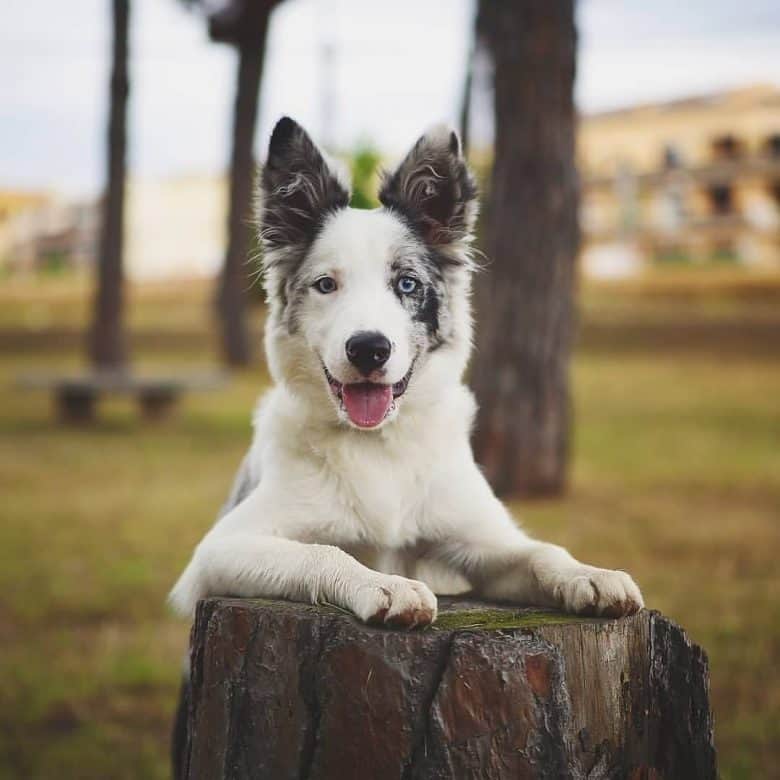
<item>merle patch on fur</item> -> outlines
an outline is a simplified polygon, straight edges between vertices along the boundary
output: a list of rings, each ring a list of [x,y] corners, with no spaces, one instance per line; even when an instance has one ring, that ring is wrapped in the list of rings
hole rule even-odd
[[[432,340],[431,347],[440,346],[443,341],[442,335],[440,331],[439,312],[441,303],[439,294],[434,285],[430,285],[425,290],[425,294],[422,304],[417,313],[415,318],[425,325]]]

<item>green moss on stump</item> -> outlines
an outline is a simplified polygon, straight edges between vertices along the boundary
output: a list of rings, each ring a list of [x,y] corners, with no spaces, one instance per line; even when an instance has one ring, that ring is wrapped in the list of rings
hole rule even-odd
[[[455,630],[489,630],[530,628],[546,625],[563,624],[579,622],[586,622],[593,619],[549,611],[515,611],[504,609],[479,609],[475,610],[461,610],[441,613],[430,630],[448,631]]]

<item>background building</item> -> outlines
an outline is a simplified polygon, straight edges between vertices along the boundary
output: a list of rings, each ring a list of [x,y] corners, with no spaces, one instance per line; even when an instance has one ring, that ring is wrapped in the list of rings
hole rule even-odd
[[[643,264],[653,262],[732,262],[759,267],[780,268],[780,89],[768,86],[758,86],[705,96],[647,105],[585,117],[581,124],[578,146],[583,183],[582,222],[585,237],[584,258],[586,270],[599,275],[627,274]]]
[[[49,192],[19,191],[0,191],[0,268],[5,273],[25,273],[44,270],[52,271],[91,265],[94,256],[98,222],[98,214],[94,205],[72,202]]]
[[[780,269],[780,88],[756,86],[715,94],[641,106],[583,117],[579,127],[578,154],[583,185],[581,219],[584,239],[582,257],[584,273],[596,276],[628,276],[653,263],[734,263],[752,267]],[[219,175],[194,174],[163,178],[131,178],[128,183],[126,274],[136,280],[214,276],[218,272],[225,240],[225,179]],[[91,265],[97,248],[98,203],[70,201],[48,192],[0,191],[0,266],[10,272]],[[477,167],[488,169],[490,154],[475,150]]]
[[[221,176],[190,175],[159,179],[131,179],[128,183],[128,213],[126,227],[126,274],[132,280],[211,277],[216,274],[221,263],[225,237],[225,181]],[[52,192],[28,192],[0,191],[0,269],[9,274],[91,268],[96,259],[100,226],[99,202],[70,200]]]
[[[176,278],[211,277],[216,275],[222,262],[226,237],[226,181],[224,177],[205,175],[189,175],[160,179],[130,179],[128,189],[128,217],[126,227],[126,266],[128,277],[138,280]]]

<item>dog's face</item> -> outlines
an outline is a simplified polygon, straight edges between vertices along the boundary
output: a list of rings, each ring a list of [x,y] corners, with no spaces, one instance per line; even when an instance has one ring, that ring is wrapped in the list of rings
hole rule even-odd
[[[432,356],[449,345],[469,340],[467,301],[470,262],[468,248],[476,212],[475,185],[461,155],[459,141],[453,132],[441,127],[423,135],[393,175],[386,177],[380,192],[381,208],[371,211],[348,208],[348,188],[301,127],[285,117],[275,127],[261,181],[260,226],[264,250],[265,282],[271,308],[267,344],[272,366],[283,381],[318,402],[324,392],[338,421],[362,429],[379,429],[399,414],[407,396],[431,369]]]

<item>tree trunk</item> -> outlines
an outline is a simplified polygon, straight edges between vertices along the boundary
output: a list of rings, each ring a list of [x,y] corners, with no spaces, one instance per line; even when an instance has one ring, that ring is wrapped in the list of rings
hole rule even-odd
[[[475,49],[475,45],[472,45],[467,55],[466,65],[460,109],[459,118],[459,129],[461,141],[461,145],[464,157],[468,157],[470,149],[471,110],[474,68],[476,54]]]
[[[222,329],[222,351],[227,364],[237,366],[249,365],[252,355],[252,348],[246,314],[248,290],[251,278],[248,266],[248,256],[251,243],[251,219],[255,165],[253,145],[257,116],[259,95],[270,7],[267,3],[262,12],[249,14],[253,26],[251,37],[244,35],[237,45],[239,62],[236,94],[235,98],[230,173],[230,184],[227,249],[218,287],[216,306]]]
[[[113,0],[113,59],[110,89],[110,112],[108,132],[108,179],[103,201],[103,211],[97,273],[97,288],[89,339],[89,355],[94,366],[103,369],[117,369],[125,363],[127,356],[122,320],[123,311],[123,238],[126,165],[126,110],[129,91],[128,64],[129,0]]]
[[[491,263],[477,290],[478,329],[476,355],[472,367],[472,383],[480,404],[474,440],[475,453],[498,494],[556,494],[565,487],[569,429],[568,365],[573,322],[573,276],[579,236],[577,222],[578,187],[574,159],[575,116],[573,104],[576,46],[573,0],[481,0],[477,27],[493,57],[495,70],[495,156],[485,218],[485,248]]]
[[[678,778],[689,780],[716,778],[706,655],[675,625],[654,611],[615,621],[442,599],[440,618],[430,630],[402,632],[367,627],[338,609],[275,601],[212,599],[200,603],[192,633],[191,695],[186,701],[187,724],[182,778],[306,780],[490,778],[494,780],[525,778]]]

